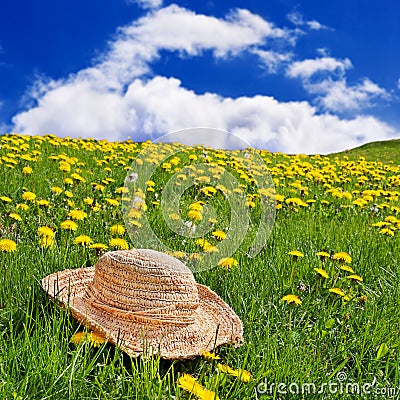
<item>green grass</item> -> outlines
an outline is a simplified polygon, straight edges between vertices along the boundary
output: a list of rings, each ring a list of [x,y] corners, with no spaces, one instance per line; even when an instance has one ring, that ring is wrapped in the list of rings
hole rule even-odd
[[[341,157],[346,156],[351,160],[358,160],[360,157],[364,157],[367,161],[372,161],[383,162],[381,163],[400,165],[400,139],[393,139],[391,140],[381,141],[368,143],[353,149],[347,150],[343,152],[333,154]]]
[[[354,163],[344,164],[329,157],[303,157],[263,154],[263,158],[271,160],[270,169],[280,195],[316,201],[307,207],[291,206],[283,202],[277,213],[272,232],[262,251],[253,258],[248,258],[246,246],[239,247],[233,256],[239,264],[227,271],[217,266],[195,274],[195,279],[218,293],[238,314],[244,325],[244,344],[236,349],[228,345],[217,349],[221,362],[235,369],[245,369],[253,375],[248,384],[219,371],[215,363],[199,357],[193,360],[172,362],[157,357],[132,359],[109,343],[95,349],[88,343],[78,346],[70,343],[71,336],[83,328],[63,309],[48,299],[40,284],[42,278],[51,272],[94,265],[99,256],[92,250],[72,243],[76,236],[86,234],[96,242],[108,244],[112,224],[123,223],[121,207],[107,204],[106,198],[117,198],[116,189],[122,186],[126,173],[124,164],[129,166],[141,148],[79,141],[59,141],[50,137],[43,141],[2,137],[0,152],[0,196],[8,196],[12,202],[0,201],[1,216],[0,225],[1,238],[10,238],[18,244],[15,252],[0,252],[0,399],[195,399],[178,386],[178,379],[185,372],[197,377],[201,385],[216,392],[220,399],[300,399],[302,394],[281,393],[278,383],[295,385],[312,384],[325,392],[303,397],[319,399],[365,399],[367,395],[346,393],[344,384],[364,385],[374,382],[373,393],[400,386],[399,347],[400,343],[399,274],[400,249],[399,230],[393,225],[394,237],[384,234],[372,225],[391,215],[400,220],[398,195],[400,189],[393,177],[400,176],[398,162],[390,166],[358,163],[357,157],[389,163],[386,157],[389,142],[363,146],[345,153]],[[148,215],[154,230],[177,250],[190,252],[197,248],[192,241],[169,232],[165,224],[157,224],[162,209],[151,203],[162,195],[163,183],[171,175],[158,169],[154,177],[156,193],[148,193]],[[322,171],[322,165],[329,165],[330,185],[347,191],[384,190],[364,206],[353,205],[352,201],[362,195],[354,191],[352,200],[333,196],[323,182],[306,178],[308,171]],[[229,222],[229,208],[220,193],[209,200],[197,190],[187,190],[182,200],[182,211],[193,201],[203,199],[214,205],[218,221]],[[349,253],[352,257],[351,267],[363,278],[363,283],[351,283],[337,261],[329,259],[322,261],[315,254],[322,250]],[[59,226],[72,208],[85,209],[88,218],[79,222],[77,232],[62,231]],[[25,190],[33,191],[38,197],[49,201],[50,208],[30,203],[27,211],[15,208]],[[42,248],[38,243],[37,229],[46,224],[57,233],[53,248]],[[63,154],[77,158],[67,173],[59,171],[59,161],[48,157]],[[351,296],[351,301],[342,301],[327,290],[338,285]],[[28,145],[26,152],[40,151],[36,161],[24,160],[20,147],[25,141]],[[297,294],[303,302],[298,307],[280,301],[287,294]],[[63,181],[76,171],[87,181],[68,184]],[[73,198],[51,193],[52,185],[73,192]],[[92,182],[98,183],[111,177],[103,192],[92,189]],[[359,185],[353,168],[358,168],[369,180]],[[330,274],[329,280],[318,277],[314,269],[322,267]],[[295,261],[287,252],[298,249],[305,255]],[[86,197],[94,198],[99,211],[83,202]],[[22,175],[22,168],[28,165],[34,169],[31,175]],[[13,212],[19,212],[23,221],[14,221],[9,215]],[[247,183],[246,192],[254,193],[253,185]],[[10,153],[16,154],[16,164],[10,162]],[[400,143],[394,141],[389,143],[393,150]],[[191,149],[192,153],[201,154],[201,149]],[[134,247],[126,233],[123,238]],[[342,386],[335,386],[343,376]],[[381,178],[373,180],[375,172]],[[260,216],[255,209],[253,218]]]

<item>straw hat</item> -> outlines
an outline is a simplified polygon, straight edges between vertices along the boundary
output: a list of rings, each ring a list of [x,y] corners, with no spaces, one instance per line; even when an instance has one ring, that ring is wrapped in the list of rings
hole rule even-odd
[[[232,309],[215,293],[207,287],[196,282],[190,269],[174,257],[150,249],[132,249],[105,253],[98,261],[94,267],[67,270],[49,275],[42,280],[42,286],[49,296],[68,306],[74,317],[93,331],[102,335],[110,342],[116,344],[132,357],[142,354],[159,354],[162,358],[173,359],[192,358],[201,354],[201,350],[210,351],[216,346],[231,343],[236,346],[241,344],[243,333],[242,322]]]

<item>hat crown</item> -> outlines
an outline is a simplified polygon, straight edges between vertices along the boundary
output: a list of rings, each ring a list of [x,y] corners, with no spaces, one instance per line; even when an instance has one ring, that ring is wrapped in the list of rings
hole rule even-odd
[[[96,264],[93,281],[88,287],[85,297],[89,300],[122,310],[137,313],[159,311],[168,316],[191,316],[199,304],[199,300],[196,282],[190,269],[180,261],[173,257],[150,249],[133,249],[109,252],[103,255]]]

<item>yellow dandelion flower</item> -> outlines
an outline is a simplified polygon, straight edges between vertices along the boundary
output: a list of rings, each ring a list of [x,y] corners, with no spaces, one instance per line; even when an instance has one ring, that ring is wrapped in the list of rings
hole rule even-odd
[[[381,227],[379,228],[383,227],[390,226],[390,223],[385,221],[380,221],[371,225],[374,227]]]
[[[170,215],[169,213],[169,217],[170,219],[175,221],[180,220],[180,218],[179,214],[175,213],[171,213]]]
[[[187,215],[189,219],[199,221],[202,219],[202,214],[199,210],[191,209],[188,213]]]
[[[108,249],[108,246],[102,243],[94,243],[89,246],[90,249],[101,250],[103,251]]]
[[[250,200],[246,200],[245,205],[251,208],[253,208],[257,205],[256,204],[254,201]]]
[[[394,236],[394,231],[392,229],[388,228],[384,228],[380,230],[380,233],[388,236]]]
[[[109,243],[110,247],[115,248],[117,248],[121,250],[125,250],[129,249],[129,245],[128,244],[124,239],[118,238],[112,238]]]
[[[124,226],[118,224],[116,225],[111,226],[110,231],[112,235],[123,235],[125,233],[125,229]]]
[[[203,247],[208,245],[212,245],[204,238],[198,238],[200,239],[196,239],[195,243],[200,246]]]
[[[286,295],[280,300],[286,302],[289,304],[293,304],[292,303],[297,305],[301,305],[303,303],[297,295],[289,294],[287,295]]]
[[[134,219],[130,220],[129,219],[129,223],[132,225],[139,227],[139,228],[142,227],[142,224],[138,221]]]
[[[77,173],[73,173],[72,175],[71,173],[71,178],[77,181],[82,182],[86,182],[86,181],[82,176]]]
[[[219,398],[214,392],[204,388],[198,383],[196,378],[189,374],[185,374],[179,377],[178,382],[178,386],[182,388],[186,391],[194,395],[201,400],[219,400]]]
[[[12,202],[11,198],[10,198],[6,196],[2,196],[1,195],[0,200],[6,203],[8,203]]]
[[[41,236],[39,243],[42,247],[47,248],[52,248],[54,244],[54,237],[50,236]]]
[[[97,183],[92,183],[94,190],[100,191],[104,191],[105,190],[105,186]]]
[[[113,206],[117,206],[119,205],[119,201],[115,199],[110,198],[106,198],[105,200],[109,205]]]
[[[118,194],[129,193],[129,189],[126,187],[120,187],[116,189],[115,192],[116,193]]]
[[[32,174],[33,171],[31,167],[27,166],[28,167],[24,167],[22,170],[22,172],[25,176],[26,175]]]
[[[86,342],[94,347],[99,347],[104,343],[106,342],[106,339],[101,335],[97,333],[93,332],[88,333],[84,332],[78,332],[71,337],[70,342],[76,345],[80,345]]]
[[[217,231],[212,232],[212,237],[213,235],[216,239],[221,240],[225,239],[227,235],[226,234],[225,232],[220,230],[215,230]]]
[[[64,193],[66,197],[71,198],[74,196],[72,192],[67,190],[64,192]]]
[[[68,214],[68,216],[75,220],[82,220],[86,218],[87,217],[87,213],[85,211],[81,210],[71,210]]]
[[[338,260],[336,261],[342,262],[351,263],[352,259],[350,255],[348,253],[344,252],[339,252],[335,254],[334,254],[332,258],[334,260]]]
[[[363,282],[363,278],[356,274],[351,274],[353,275],[349,275],[348,274],[347,279],[349,279],[355,282]]]
[[[39,200],[35,203],[39,206],[44,207],[50,207],[50,205],[49,201],[48,201],[44,199],[40,199],[42,200]]]
[[[205,194],[206,196],[210,197],[216,193],[217,191],[217,189],[211,186],[210,186],[203,188],[199,191]]]
[[[70,164],[64,161],[60,161],[59,164],[59,170],[65,172],[70,172],[71,168]]]
[[[104,244],[100,243],[94,243],[89,246],[89,248],[95,250],[95,254],[98,256],[102,255],[108,248],[108,246]]]
[[[219,360],[220,358],[219,356],[212,352],[205,351],[201,351],[201,355],[207,360],[209,361],[212,360]]]
[[[349,266],[345,265],[341,265],[340,268],[340,269],[348,272],[352,273],[356,272]]]
[[[344,291],[342,289],[335,287],[334,288],[330,288],[329,291],[330,292],[334,294],[338,295],[342,297],[346,296],[345,295]]]
[[[94,201],[94,199],[92,198],[85,198],[84,201],[84,203],[88,205],[92,205]]]
[[[226,257],[221,259],[220,259],[218,263],[218,266],[222,267],[224,269],[229,270],[231,267],[236,266],[238,265],[238,261],[235,259],[231,257]]]
[[[27,191],[22,194],[22,198],[27,201],[34,201],[36,198],[36,194],[32,192],[28,191]]]
[[[194,260],[200,260],[202,259],[202,255],[199,253],[192,253],[189,255],[189,259]]]
[[[70,220],[66,220],[60,224],[60,228],[66,230],[71,230],[76,231],[76,230],[78,226],[74,221]]]
[[[205,244],[207,245],[203,246],[203,250],[208,253],[219,252],[218,248],[216,246],[209,244]]]
[[[242,369],[236,369],[238,370],[233,369],[227,365],[221,364],[219,363],[217,366],[220,371],[227,374],[237,377],[239,377],[242,382],[246,382],[246,383],[250,382],[251,378],[251,374],[247,371]]]
[[[314,268],[314,269],[317,273],[320,276],[324,278],[329,279],[329,274],[324,269],[320,268]]]
[[[200,202],[196,202],[194,203],[193,203],[189,205],[189,209],[192,210],[202,211],[203,207],[202,203]]]
[[[10,212],[9,217],[17,221],[22,221],[22,217],[17,213],[11,213]]]
[[[77,237],[76,237],[73,243],[76,245],[80,245],[85,246],[91,244],[93,241],[89,236],[85,235],[81,235]]]
[[[1,240],[0,241],[0,251],[5,252],[14,252],[16,249],[16,244],[13,240],[9,239],[3,239]]]
[[[197,178],[194,179],[196,183],[210,183],[211,180],[210,177],[206,176],[202,175],[204,176],[195,177]]]
[[[301,199],[299,198],[289,198],[285,200],[285,203],[292,206],[296,205],[304,207],[308,207],[308,204]]]
[[[172,251],[170,255],[176,258],[180,258],[181,259],[186,257],[186,253],[182,251]]]
[[[19,203],[18,205],[17,203],[16,209],[21,209],[25,211],[29,209],[29,206],[28,205],[23,203]]]
[[[304,254],[300,251],[296,250],[292,250],[287,253],[288,254],[294,257],[292,258],[295,260],[296,260],[300,257],[304,257]]]
[[[316,255],[323,261],[331,256],[330,255],[330,254],[324,251],[320,251],[322,252],[317,252]]]
[[[42,237],[54,238],[55,234],[53,230],[49,227],[48,226],[38,227],[37,233]]]
[[[58,195],[60,195],[63,191],[63,189],[57,186],[53,186],[51,189],[52,192]]]

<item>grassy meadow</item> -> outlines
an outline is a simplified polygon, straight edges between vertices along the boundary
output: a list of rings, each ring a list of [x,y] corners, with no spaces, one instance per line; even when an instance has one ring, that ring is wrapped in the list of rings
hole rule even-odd
[[[400,376],[400,201],[400,142],[396,141],[371,144],[339,154],[306,156],[245,150],[232,154],[210,148],[186,147],[178,144],[122,143],[43,136],[4,135],[0,140],[0,399],[296,399],[399,398]],[[224,299],[243,320],[245,341],[241,347],[221,346],[214,354],[186,361],[168,361],[157,357],[132,359],[110,344],[98,342],[89,335],[81,342],[73,335],[84,330],[63,308],[48,299],[40,284],[42,277],[57,271],[94,265],[101,254],[107,251],[139,246],[143,227],[150,228],[168,247],[170,253],[189,265],[209,256],[213,264],[194,273],[197,282],[207,285]],[[250,220],[243,243],[233,248],[234,253],[225,258],[221,246],[241,231],[239,226],[231,226],[229,199],[234,192],[241,195]],[[248,246],[257,232],[264,204],[274,208],[275,218],[267,241],[252,258],[248,257]],[[162,200],[168,182],[174,177],[173,185],[185,188],[174,212],[165,215]],[[148,164],[154,170],[143,191],[135,185],[136,177],[130,168],[144,149],[147,155],[139,164],[139,171]],[[251,163],[256,154],[266,163],[274,188],[260,189],[254,182],[263,178],[264,169]],[[182,221],[194,232],[205,232],[201,237],[171,231],[166,220]],[[224,171],[229,171],[238,183],[234,190],[223,183]],[[139,199],[136,207],[124,215],[123,206],[133,198]],[[123,182],[131,173],[133,193]]]

